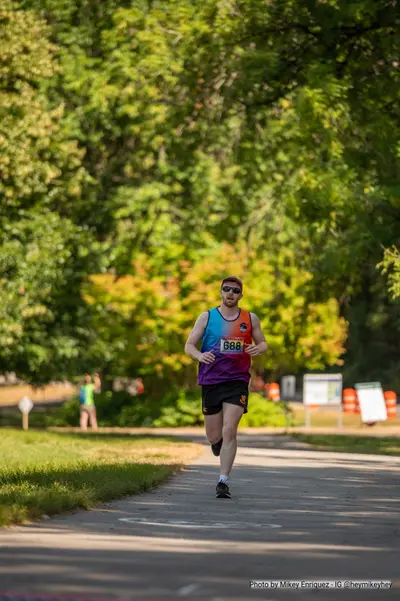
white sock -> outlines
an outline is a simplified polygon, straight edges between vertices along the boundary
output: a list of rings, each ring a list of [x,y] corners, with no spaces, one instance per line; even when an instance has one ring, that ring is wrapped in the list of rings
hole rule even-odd
[[[229,479],[229,477],[224,475],[220,475],[219,478],[218,483],[223,482],[221,483],[227,484],[227,483]]]

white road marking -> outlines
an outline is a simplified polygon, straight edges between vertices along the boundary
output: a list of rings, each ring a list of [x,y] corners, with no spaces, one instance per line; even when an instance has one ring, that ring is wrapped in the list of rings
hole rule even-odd
[[[184,528],[219,529],[225,529],[270,528],[274,529],[283,527],[279,524],[263,523],[256,523],[252,522],[248,523],[242,522],[218,522],[208,523],[180,520],[168,519],[170,520],[153,520],[145,518],[133,517],[127,517],[125,518],[119,518],[118,521],[135,524],[144,524],[152,526],[168,526]]]
[[[188,585],[183,587],[178,590],[178,595],[182,596],[186,596],[190,594],[199,588],[199,585],[195,583]]]

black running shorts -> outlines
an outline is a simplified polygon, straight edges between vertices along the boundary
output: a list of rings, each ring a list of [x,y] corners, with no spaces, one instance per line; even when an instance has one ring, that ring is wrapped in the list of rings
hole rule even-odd
[[[244,413],[247,413],[248,409],[248,395],[249,397],[248,383],[240,380],[230,381],[215,384],[202,386],[202,410],[204,415],[213,415],[219,413],[223,407],[223,402],[225,402],[240,406],[244,409]]]

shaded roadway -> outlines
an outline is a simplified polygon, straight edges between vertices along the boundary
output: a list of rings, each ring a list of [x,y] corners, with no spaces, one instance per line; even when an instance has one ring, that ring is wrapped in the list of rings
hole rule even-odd
[[[94,598],[160,600],[183,599],[215,601],[279,600],[294,599],[301,601],[314,599],[321,600],[400,599],[399,536],[400,529],[399,490],[400,457],[343,454],[310,450],[308,446],[287,437],[242,433],[231,485],[233,500],[216,500],[213,495],[219,465],[207,446],[203,455],[184,471],[172,477],[166,485],[149,492],[105,505],[88,512],[82,511],[33,524],[0,530],[0,590],[8,591],[9,599],[19,599],[25,594],[77,599],[85,595]],[[386,579],[394,581],[391,590],[254,590],[249,587],[250,580],[353,580]]]

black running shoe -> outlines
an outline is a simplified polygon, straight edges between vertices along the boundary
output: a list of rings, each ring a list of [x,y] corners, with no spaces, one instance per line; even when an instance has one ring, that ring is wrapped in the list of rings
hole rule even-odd
[[[224,483],[220,482],[219,481],[216,487],[216,498],[226,498],[231,499],[231,496],[228,485]]]
[[[212,451],[214,455],[218,457],[220,454],[223,442],[223,438],[222,438],[216,443],[211,445]]]

